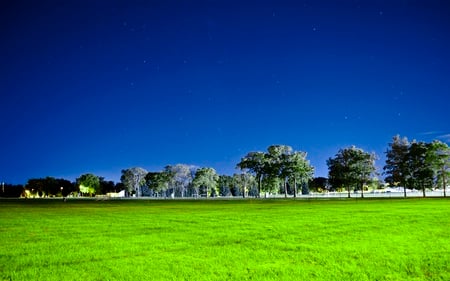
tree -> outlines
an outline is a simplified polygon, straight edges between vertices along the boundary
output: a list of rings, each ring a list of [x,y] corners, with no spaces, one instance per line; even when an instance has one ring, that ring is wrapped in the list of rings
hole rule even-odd
[[[190,189],[192,186],[192,181],[195,175],[196,170],[198,169],[196,166],[183,164],[177,164],[173,166],[169,165],[165,167],[164,171],[167,175],[169,183],[169,188],[172,192],[173,196],[177,196],[184,197],[188,195],[188,191],[192,194],[196,193],[197,195],[199,191]]]
[[[148,188],[155,194],[157,194],[162,193],[168,189],[168,187],[169,177],[167,173],[163,172],[149,172],[145,177],[145,181]]]
[[[410,146],[408,155],[407,162],[409,173],[409,181],[412,186],[416,189],[421,189],[423,193],[423,197],[427,196],[425,192],[426,188],[432,188],[433,184],[433,175],[434,173],[432,164],[430,161],[430,144],[423,142],[412,142]]]
[[[75,184],[68,180],[64,179],[56,179],[56,184],[58,188],[60,191],[61,196],[65,197],[69,195],[71,193],[76,191],[76,189]]]
[[[83,194],[88,194],[91,196],[96,193],[100,193],[100,181],[99,177],[95,176],[94,174],[88,173],[89,174],[84,174],[80,176],[80,177],[76,179],[76,183],[79,188],[80,192]]]
[[[220,196],[227,196],[234,195],[232,190],[233,188],[233,178],[232,176],[224,175],[220,175],[218,181],[219,192]]]
[[[291,180],[293,188],[292,192],[295,198],[297,195],[297,184],[300,183],[303,187],[313,175],[314,169],[306,158],[307,152],[295,151],[290,146],[284,145],[273,145],[268,148],[268,153],[266,156],[266,170],[269,178],[279,178],[283,183],[283,189],[286,198],[288,194],[288,182]]]
[[[294,191],[294,197],[298,196],[297,195],[297,184],[300,183],[303,187],[307,186],[308,181],[313,178],[314,168],[310,164],[308,160],[306,160],[307,154],[306,152],[295,151],[291,154],[285,155],[285,168],[289,178],[293,181]],[[302,193],[303,195],[303,190]]]
[[[404,195],[406,198],[406,188],[408,187],[422,190],[424,198],[426,194],[425,190],[432,187],[439,182],[443,184],[444,196],[446,196],[446,184],[449,173],[448,169],[449,165],[449,150],[448,145],[436,140],[430,143],[420,142],[414,141],[409,143],[406,138],[401,139],[398,135],[393,138],[393,142],[389,144],[390,148],[386,153],[387,158],[385,167],[386,181],[393,185],[399,184],[403,185]]]
[[[34,179],[29,179],[24,188],[34,196],[44,197],[53,196],[66,196],[70,193],[75,190],[74,184],[67,180],[63,179],[57,179],[53,177],[48,177],[44,178]]]
[[[406,137],[402,138],[398,135],[395,135],[391,143],[389,143],[389,147],[386,153],[386,163],[384,167],[383,166],[384,174],[388,176],[384,180],[392,186],[399,184],[403,187],[404,193],[404,197],[406,197],[406,189],[408,184],[408,180],[411,174],[408,167],[408,156],[410,144]]]
[[[9,184],[2,182],[1,181],[0,192],[0,197],[19,197],[23,194],[24,190],[24,186],[22,185],[17,185]]]
[[[359,182],[361,193],[361,197],[364,198],[364,186],[372,181],[376,173],[375,162],[377,156],[373,153],[367,153],[361,150],[356,154],[355,172]]]
[[[123,183],[125,187],[127,192],[130,194],[135,194],[137,198],[138,197],[142,196],[142,187],[145,183],[145,176],[146,176],[148,172],[144,169],[139,167],[134,167],[128,169],[122,170],[121,182]]]
[[[218,183],[219,177],[216,172],[213,168],[201,168],[196,171],[195,176],[192,183],[194,187],[194,188],[198,188],[199,191],[201,187],[202,188],[207,189],[205,193],[207,198],[210,196],[217,196],[219,192],[218,191]]]
[[[266,155],[266,170],[268,177],[273,178],[278,178],[282,180],[285,197],[287,197],[288,192],[287,187],[288,178],[291,172],[289,160],[291,155],[293,151],[292,147],[285,145],[272,145],[268,147],[268,152]]]
[[[271,177],[267,176],[263,178],[263,183],[264,191],[270,194],[273,193],[280,193],[280,188],[282,188],[282,192],[284,191],[283,180],[277,177]]]
[[[233,181],[235,186],[239,191],[243,198],[245,198],[250,192],[252,188],[255,184],[255,178],[253,175],[243,172],[245,173],[237,174],[233,174]]]
[[[334,188],[346,186],[348,191],[348,197],[350,198],[350,189],[352,186],[355,190],[360,187],[362,192],[360,197],[364,197],[364,184],[370,180],[375,171],[375,167],[374,163],[375,159],[375,155],[363,151],[362,149],[353,146],[349,148],[340,149],[334,158],[328,158],[327,163],[329,170],[329,182]]]
[[[104,177],[99,177],[99,184],[100,184],[99,188],[99,192],[102,194],[104,194],[112,192],[116,192],[116,187],[114,182],[112,181],[106,181]]]
[[[316,177],[309,181],[310,190],[311,189],[315,192],[321,192],[328,189],[328,179],[324,177]]]
[[[442,184],[442,188],[444,193],[444,197],[446,197],[446,192],[447,180],[450,175],[450,149],[447,144],[440,141],[435,140],[429,145],[429,149],[427,155],[426,161],[427,161],[434,172],[436,180],[436,185]]]
[[[314,170],[313,168],[306,159],[307,153],[299,151],[294,151],[291,146],[285,145],[272,145],[267,148],[267,152],[249,152],[236,166],[242,170],[249,172],[255,176],[258,183],[257,194],[260,195],[261,190],[270,191],[277,189],[277,185],[281,181],[283,185],[283,191],[286,198],[288,194],[288,184],[289,180],[292,182],[294,198],[297,194],[297,184],[300,183],[304,185],[312,176]]]
[[[123,190],[127,190],[126,189],[125,185],[121,182],[116,182],[114,187],[114,191],[117,192],[119,192]]]
[[[47,187],[46,180],[41,178],[40,178],[38,179],[30,179],[28,180],[26,186],[25,184],[25,189],[29,191],[34,198],[37,194],[37,196],[40,197],[45,195],[46,185]]]
[[[61,190],[55,177],[47,177],[43,180],[44,184],[44,189],[43,191],[44,195],[49,196],[54,196],[61,192]]]
[[[260,196],[262,181],[263,176],[265,175],[266,169],[266,157],[265,153],[261,152],[249,152],[246,156],[242,158],[240,162],[237,164],[237,168],[242,169],[240,170],[245,170],[255,175],[256,178],[258,182],[258,196]]]

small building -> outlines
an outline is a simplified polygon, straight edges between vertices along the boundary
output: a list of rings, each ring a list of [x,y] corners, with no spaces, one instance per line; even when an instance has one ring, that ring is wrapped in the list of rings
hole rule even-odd
[[[106,194],[107,197],[112,198],[121,198],[125,197],[125,190],[123,190],[119,192],[111,192]]]

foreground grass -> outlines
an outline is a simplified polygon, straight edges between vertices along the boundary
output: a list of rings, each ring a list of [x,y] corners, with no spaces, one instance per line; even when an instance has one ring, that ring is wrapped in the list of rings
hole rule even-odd
[[[445,199],[352,200],[320,201],[266,200],[214,201],[83,201],[30,200],[0,201],[0,280],[450,280],[450,201]]]

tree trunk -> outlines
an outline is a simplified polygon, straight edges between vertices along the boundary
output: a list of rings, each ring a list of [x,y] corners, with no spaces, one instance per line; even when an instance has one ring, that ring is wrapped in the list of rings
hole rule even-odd
[[[284,182],[284,189],[285,197],[286,199],[288,194],[287,193],[287,181],[285,177]]]
[[[443,187],[444,197],[446,197],[446,174],[445,174],[446,172],[444,166],[442,170],[443,183]]]
[[[422,185],[423,197],[426,197],[425,189],[425,185],[423,182]]]
[[[364,184],[362,181],[361,186],[361,198],[364,198]]]
[[[297,186],[296,179],[294,176],[294,198],[298,197],[297,196]]]
[[[258,197],[260,198],[262,181],[262,177],[260,174],[258,177]]]
[[[408,197],[406,195],[406,186],[405,184],[403,190],[404,188],[404,198]]]
[[[347,190],[348,188],[348,198],[351,198],[350,191],[350,186],[349,184]]]

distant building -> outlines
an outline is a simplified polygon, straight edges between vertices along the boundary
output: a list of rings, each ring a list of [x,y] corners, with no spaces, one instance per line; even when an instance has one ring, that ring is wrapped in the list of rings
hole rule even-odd
[[[106,194],[107,197],[112,198],[120,198],[125,197],[125,190],[123,190],[119,192],[111,192]]]

